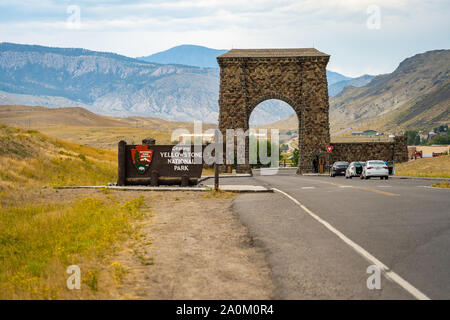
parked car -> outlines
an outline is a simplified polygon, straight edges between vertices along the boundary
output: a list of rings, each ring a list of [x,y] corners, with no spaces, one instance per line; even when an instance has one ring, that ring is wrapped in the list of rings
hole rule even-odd
[[[388,167],[384,161],[378,160],[370,160],[366,162],[366,165],[363,169],[363,171],[361,175],[361,179],[368,179],[372,177],[378,177],[383,180],[383,178],[387,180],[389,177],[389,172]]]
[[[351,162],[346,170],[345,176],[347,179],[351,179],[353,177],[358,177],[362,175],[363,169],[365,165],[365,162],[357,161],[353,162]]]
[[[338,161],[340,162],[335,162],[331,167],[330,171],[330,175],[331,177],[335,177],[337,175],[345,175],[346,170],[349,165],[349,163],[344,161]]]

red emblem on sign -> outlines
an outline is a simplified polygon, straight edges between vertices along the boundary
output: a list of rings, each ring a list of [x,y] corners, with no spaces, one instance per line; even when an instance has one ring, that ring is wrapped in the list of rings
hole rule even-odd
[[[131,148],[131,153],[132,161],[135,166],[137,170],[140,174],[144,174],[146,172],[152,161],[153,152],[155,152],[151,149],[149,149],[147,145],[139,145],[132,149]]]
[[[331,153],[332,149],[333,151],[333,146],[328,146],[326,147],[327,151],[327,152]]]

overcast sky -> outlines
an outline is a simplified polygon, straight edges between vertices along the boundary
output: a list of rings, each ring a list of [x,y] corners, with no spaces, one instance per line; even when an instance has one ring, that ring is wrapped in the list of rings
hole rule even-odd
[[[113,52],[133,57],[148,55],[181,44],[196,44],[219,49],[244,48],[267,48],[314,47],[331,55],[328,69],[352,76],[392,72],[402,60],[417,53],[435,49],[448,49],[450,45],[450,0],[247,0],[191,0],[169,1],[151,0],[147,1],[89,0],[22,0],[18,1],[0,0],[0,41],[63,47],[81,47],[93,50]]]

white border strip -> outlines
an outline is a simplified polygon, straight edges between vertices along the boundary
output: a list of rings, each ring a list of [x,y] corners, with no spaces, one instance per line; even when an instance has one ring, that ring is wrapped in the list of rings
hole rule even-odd
[[[273,190],[280,193],[284,195],[291,200],[300,207],[312,217],[336,235],[348,245],[354,249],[358,253],[370,262],[376,265],[382,271],[386,278],[396,283],[412,295],[419,300],[430,300],[430,298],[416,288],[380,261],[363,248],[354,242],[326,221],[322,219],[302,204],[297,200],[285,192],[280,190],[274,187]]]

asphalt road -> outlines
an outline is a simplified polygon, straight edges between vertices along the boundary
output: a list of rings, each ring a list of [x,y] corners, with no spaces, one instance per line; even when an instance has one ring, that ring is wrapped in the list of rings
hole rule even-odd
[[[450,299],[450,189],[428,188],[432,181],[395,179],[383,180],[376,179],[362,180],[355,178],[348,180],[343,177],[298,176],[289,170],[283,170],[278,175],[220,179],[221,183],[261,185],[281,190],[304,206],[306,210],[283,193],[243,194],[236,198],[233,205],[236,213],[247,227],[256,244],[262,247],[266,252],[277,289],[275,298],[286,299],[416,299],[409,286],[432,299]],[[404,282],[388,280],[383,274],[381,278],[381,289],[368,290],[366,282],[370,274],[365,271],[373,263],[363,256],[353,243],[388,267],[388,271],[401,277]],[[338,236],[339,232],[350,241],[351,245]],[[330,225],[329,229],[319,219]]]

